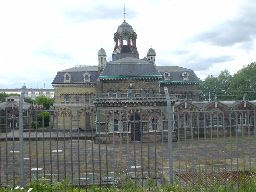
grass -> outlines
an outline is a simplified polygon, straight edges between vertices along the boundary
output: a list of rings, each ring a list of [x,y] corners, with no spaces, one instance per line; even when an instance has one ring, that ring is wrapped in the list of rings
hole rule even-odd
[[[225,185],[214,184],[206,188],[198,186],[190,187],[182,187],[176,184],[174,185],[156,186],[152,180],[148,180],[147,185],[143,188],[138,185],[134,180],[128,179],[123,182],[121,186],[115,187],[101,187],[93,186],[89,188],[85,189],[80,189],[76,188],[65,182],[58,182],[51,184],[46,181],[35,181],[28,185],[23,189],[0,188],[0,192],[10,192],[8,191],[17,192],[65,192],[63,191],[70,192],[79,192],[77,191],[84,192],[86,191],[91,192],[117,192],[121,191],[126,192],[144,192],[148,191],[157,192],[157,191],[162,192],[195,192],[197,191],[204,192],[256,192],[256,177],[252,177],[249,181],[241,179],[238,183],[229,183]]]

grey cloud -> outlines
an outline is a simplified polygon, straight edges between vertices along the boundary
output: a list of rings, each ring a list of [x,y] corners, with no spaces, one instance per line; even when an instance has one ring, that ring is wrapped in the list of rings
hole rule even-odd
[[[72,20],[77,22],[81,22],[89,20],[102,19],[119,19],[123,17],[122,13],[122,9],[119,7],[112,7],[101,5],[99,5],[91,9],[89,10],[91,11],[84,11],[80,9],[73,10],[69,10],[64,13],[66,17],[67,17]],[[127,11],[126,17],[129,18],[133,18],[136,14],[135,12],[126,8],[126,13]]]
[[[196,56],[192,56],[194,57],[189,58],[186,64],[185,63],[185,67],[187,67],[194,70],[199,71],[207,70],[208,69],[213,65],[217,63],[225,62],[230,61],[234,60],[233,59],[232,57],[228,56],[213,57],[207,58],[201,58]]]
[[[241,43],[244,44],[245,48],[252,45],[249,43],[248,45],[248,42],[252,41],[256,36],[256,3],[251,0],[247,0],[243,7],[241,8],[239,16],[231,20],[226,21],[223,23],[215,27],[212,31],[208,31],[199,35],[199,36],[194,39],[196,41],[202,41],[211,43],[215,45],[222,46],[231,46],[237,43]]]

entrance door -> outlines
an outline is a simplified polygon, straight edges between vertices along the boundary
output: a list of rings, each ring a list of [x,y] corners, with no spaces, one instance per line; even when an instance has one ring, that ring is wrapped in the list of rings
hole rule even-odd
[[[134,113],[131,117],[130,119],[131,133],[131,141],[141,141],[141,128],[140,117],[138,113]]]

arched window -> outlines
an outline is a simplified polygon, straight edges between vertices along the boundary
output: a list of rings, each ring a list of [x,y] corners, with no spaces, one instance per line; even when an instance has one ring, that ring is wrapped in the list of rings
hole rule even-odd
[[[90,74],[88,73],[84,73],[83,76],[84,78],[84,82],[90,82]]]
[[[65,73],[64,76],[64,83],[70,83],[71,79],[71,75],[69,73]]]

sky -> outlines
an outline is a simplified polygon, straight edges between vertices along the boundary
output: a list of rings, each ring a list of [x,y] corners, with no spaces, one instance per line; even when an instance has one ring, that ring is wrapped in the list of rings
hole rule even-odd
[[[29,0],[9,0],[0,2],[0,88],[19,88],[24,84],[30,88],[52,88],[51,83],[58,71],[80,65],[97,65],[97,52],[102,47],[107,51],[107,60],[110,61],[114,46],[113,36],[119,26],[123,21],[123,8],[125,3],[126,11],[126,21],[133,27],[137,34],[137,47],[141,58],[145,57],[150,46],[156,51],[156,64],[178,66],[193,69],[200,79],[204,79],[209,75],[218,75],[221,71],[227,69],[232,75],[250,63],[256,61],[256,0],[128,0]]]

